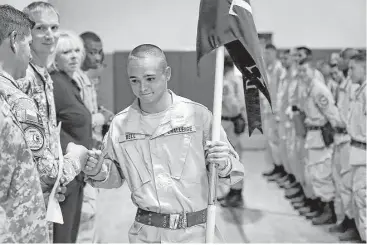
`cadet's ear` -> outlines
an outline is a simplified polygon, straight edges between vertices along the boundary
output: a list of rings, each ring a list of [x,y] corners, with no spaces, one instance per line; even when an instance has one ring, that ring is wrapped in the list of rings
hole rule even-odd
[[[15,54],[17,50],[16,45],[16,41],[17,35],[18,35],[16,31],[14,31],[9,35],[10,41],[11,42],[9,42],[11,50],[12,50]]]
[[[167,82],[170,80],[171,76],[171,67],[167,66],[165,70],[165,75]]]

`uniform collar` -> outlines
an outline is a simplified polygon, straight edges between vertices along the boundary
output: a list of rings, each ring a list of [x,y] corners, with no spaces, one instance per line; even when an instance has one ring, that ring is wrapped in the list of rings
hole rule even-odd
[[[164,117],[160,122],[158,129],[151,137],[155,137],[160,135],[174,128],[184,126],[187,122],[187,110],[185,110],[185,104],[180,102],[183,101],[182,97],[178,96],[170,90],[167,91],[171,94],[173,103],[167,110]],[[127,116],[126,127],[130,133],[138,133],[145,134],[144,130],[141,125],[143,114],[140,108],[139,103],[137,97],[129,108],[127,112]]]
[[[357,98],[363,91],[364,90],[366,89],[366,81],[363,81],[365,82],[361,84],[359,88],[355,91],[355,98]]]
[[[43,68],[30,62],[30,67],[40,76],[42,81],[45,83],[49,83],[50,81],[49,76],[50,78],[50,76],[46,68]]]
[[[2,76],[4,78],[14,86],[18,89],[19,89],[19,85],[15,82],[14,78],[8,73],[2,70],[0,72],[0,76]]]
[[[347,88],[347,87],[351,81],[349,78],[344,78],[346,79],[342,79],[344,80],[340,83],[339,88],[342,90],[346,90]]]

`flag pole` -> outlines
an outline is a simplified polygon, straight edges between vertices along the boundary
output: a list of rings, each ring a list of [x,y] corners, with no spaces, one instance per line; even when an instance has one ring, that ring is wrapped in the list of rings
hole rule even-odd
[[[214,87],[213,108],[213,112],[212,135],[212,141],[219,141],[220,139],[221,120],[222,108],[223,77],[224,65],[224,46],[221,46],[216,49],[216,58],[215,81]],[[214,243],[214,238],[216,219],[216,202],[217,197],[216,193],[217,189],[217,183],[218,177],[217,172],[217,168],[216,164],[209,164],[209,192],[207,213],[206,236],[206,243]]]

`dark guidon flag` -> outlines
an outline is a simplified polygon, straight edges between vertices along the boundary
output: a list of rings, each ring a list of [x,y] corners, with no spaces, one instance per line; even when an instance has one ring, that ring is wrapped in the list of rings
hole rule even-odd
[[[262,133],[262,130],[259,91],[263,93],[271,105],[270,95],[267,86],[267,81],[264,63],[261,54],[259,41],[257,32],[252,15],[252,9],[249,0],[201,0],[197,33],[197,42],[196,46],[197,56],[197,64],[199,64],[201,58],[215,49],[224,45],[235,64],[243,76],[243,81],[248,124],[250,137],[255,128],[259,129]]]

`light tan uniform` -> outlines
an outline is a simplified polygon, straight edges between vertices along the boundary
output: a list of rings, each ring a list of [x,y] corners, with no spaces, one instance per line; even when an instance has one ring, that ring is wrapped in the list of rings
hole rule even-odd
[[[312,198],[314,195],[312,186],[308,179],[305,178],[305,169],[307,158],[307,152],[305,148],[305,140],[304,136],[301,136],[296,133],[296,127],[295,120],[295,116],[290,120],[290,124],[286,124],[287,130],[287,148],[290,155],[290,166],[295,177],[302,187],[307,198]],[[290,83],[288,89],[288,111],[293,106],[297,106],[300,110],[304,112],[304,102],[306,95],[306,87],[298,76],[297,77],[298,73],[296,67],[292,67],[290,77]]]
[[[352,172],[351,185],[353,203],[355,206],[355,219],[358,230],[362,240],[366,241],[366,165],[367,161],[366,156],[366,122],[367,118],[366,116],[367,112],[366,103],[366,82],[364,82],[358,89],[353,97],[353,101],[351,103],[349,117],[348,115],[347,130],[351,137],[351,142],[349,162],[352,167]]]
[[[347,132],[346,127],[349,106],[350,106],[352,83],[350,79],[345,79],[338,87],[335,92],[336,103],[342,120],[345,125],[341,128],[336,129],[336,133],[334,137],[333,171],[333,177],[336,189],[336,193],[334,202],[335,204],[335,210],[338,220],[340,221],[344,220],[345,214],[350,218],[352,217],[351,195],[349,195],[347,190],[343,192],[343,186],[342,181],[343,175],[346,180],[349,180],[351,175],[349,162],[350,142],[350,137]]]
[[[281,74],[278,89],[278,94],[276,104],[277,112],[276,119],[278,122],[279,146],[279,150],[281,162],[282,162],[285,169],[287,173],[292,173],[292,170],[290,164],[289,154],[287,148],[287,125],[291,122],[286,114],[286,110],[289,105],[288,102],[288,90],[291,78],[291,72],[284,69]]]
[[[280,78],[284,71],[280,61],[276,61],[274,65],[267,68],[267,73],[269,85],[269,90],[271,101],[273,101],[273,114],[269,104],[264,95],[260,94],[261,102],[262,122],[264,134],[266,138],[266,148],[265,157],[267,165],[271,165],[275,164],[278,165],[282,165],[279,150],[279,140],[278,123],[276,119],[276,115],[278,114],[277,104],[278,90]]]
[[[131,198],[135,205],[141,209],[162,214],[177,214],[185,212],[194,212],[206,209],[208,204],[208,195],[209,187],[204,148],[206,141],[210,139],[211,132],[212,116],[209,110],[203,106],[190,100],[178,96],[171,92],[173,104],[165,111],[157,115],[163,115],[159,120],[156,127],[146,123],[148,116],[150,122],[155,120],[155,114],[145,115],[140,109],[137,100],[129,107],[115,116],[111,124],[110,129],[104,140],[101,160],[104,164],[101,173],[89,180],[94,187],[103,188],[118,188],[126,181],[132,193]],[[181,229],[169,229],[169,222],[163,224],[168,228],[160,228],[138,222],[140,215],[139,212],[129,232],[129,239],[130,243],[193,242],[203,243],[205,239],[205,223]],[[234,184],[243,178],[244,170],[237,154],[232,147],[229,161],[233,168],[228,172],[230,177],[221,180],[229,181]],[[222,127],[220,140],[228,142],[226,135]],[[103,176],[106,172],[108,177]]]
[[[304,110],[306,115],[305,123],[308,128],[305,144],[305,148],[307,151],[306,174],[306,178],[309,178],[316,196],[320,198],[324,202],[328,202],[333,201],[335,194],[335,188],[332,177],[332,162],[331,160],[333,151],[332,146],[327,147],[323,139],[321,129],[314,129],[311,127],[319,127],[323,126],[329,121],[333,127],[343,127],[343,121],[341,120],[339,112],[335,104],[333,97],[331,93],[323,82],[314,78],[307,89],[306,98],[304,106]]]

